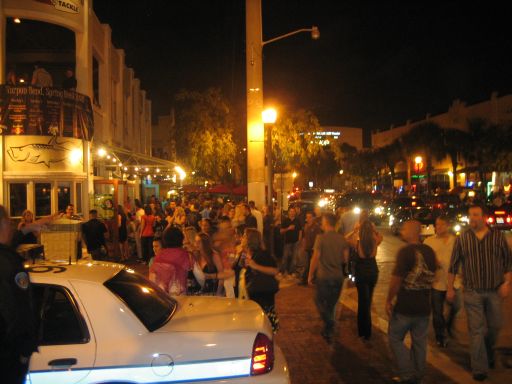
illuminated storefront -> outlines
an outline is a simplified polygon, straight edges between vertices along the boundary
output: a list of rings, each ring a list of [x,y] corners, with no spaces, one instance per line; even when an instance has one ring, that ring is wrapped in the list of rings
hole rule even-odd
[[[156,174],[156,169],[174,169],[175,163],[153,158],[151,152],[151,103],[132,69],[125,66],[125,52],[112,44],[110,27],[100,22],[92,10],[92,1],[86,0],[53,1],[49,0],[0,0],[0,203],[9,208],[12,217],[19,217],[23,209],[30,209],[40,216],[63,210],[67,204],[74,204],[77,212],[87,217],[88,209],[110,199],[114,205],[123,204],[127,198],[139,198],[156,190],[155,183],[147,184],[148,176]],[[47,71],[52,79],[51,86],[30,85],[35,73],[36,63]],[[77,81],[75,89],[66,86],[66,72],[73,71]],[[134,171],[141,164],[149,170],[144,173]],[[106,156],[97,155],[101,149],[105,150]]]

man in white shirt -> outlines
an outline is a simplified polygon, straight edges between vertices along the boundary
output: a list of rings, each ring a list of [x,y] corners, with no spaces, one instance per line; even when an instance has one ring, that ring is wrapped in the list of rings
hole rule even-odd
[[[441,215],[436,220],[435,225],[436,235],[426,239],[424,243],[432,248],[436,255],[438,266],[432,288],[431,295],[433,315],[433,325],[435,332],[437,345],[441,347],[447,347],[445,331],[451,334],[451,329],[454,318],[460,308],[460,301],[454,302],[451,307],[449,318],[445,320],[444,313],[444,305],[446,297],[447,287],[448,270],[455,241],[455,236],[449,232],[449,220],[447,216]],[[460,277],[455,283],[457,289],[461,287]]]
[[[249,201],[249,205],[251,212],[251,213],[256,219],[258,232],[259,231],[262,235],[263,231],[263,216],[261,212],[256,208],[255,203],[254,201]]]

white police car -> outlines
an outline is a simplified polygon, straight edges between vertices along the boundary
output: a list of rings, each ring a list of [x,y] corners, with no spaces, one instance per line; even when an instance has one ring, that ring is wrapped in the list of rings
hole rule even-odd
[[[280,350],[273,342],[271,325],[260,308],[255,302],[211,297],[170,297],[142,276],[118,264],[110,263],[90,262],[70,265],[40,264],[28,266],[39,323],[40,350],[32,355],[27,382],[35,384],[114,383],[179,383],[183,382],[234,383],[289,383],[288,368]]]

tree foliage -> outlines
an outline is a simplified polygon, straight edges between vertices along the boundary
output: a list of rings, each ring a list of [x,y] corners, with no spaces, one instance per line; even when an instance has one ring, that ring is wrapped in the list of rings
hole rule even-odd
[[[272,129],[272,142],[274,165],[274,169],[281,171],[288,171],[294,168],[299,168],[301,164],[305,164],[310,159],[321,151],[322,147],[315,138],[315,133],[319,131],[320,125],[317,117],[311,111],[305,110],[298,110],[298,111],[286,114],[278,118]]]
[[[231,174],[235,173],[237,149],[233,137],[235,122],[233,110],[218,88],[210,88],[203,92],[184,90],[180,91],[175,97],[176,120],[175,124],[177,156],[191,169],[195,171],[197,175],[217,181],[225,182],[231,178]]]

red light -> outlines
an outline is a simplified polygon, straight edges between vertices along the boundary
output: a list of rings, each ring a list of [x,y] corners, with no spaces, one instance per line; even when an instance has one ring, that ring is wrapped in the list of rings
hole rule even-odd
[[[505,215],[506,212],[504,211],[495,211],[494,213],[497,215]]]
[[[512,217],[508,216],[506,219],[507,224],[508,223],[511,223],[512,221]]]
[[[493,217],[489,217],[487,221],[489,222],[487,223],[493,223],[494,222],[494,218]]]
[[[414,201],[410,204],[412,204],[412,206],[416,206],[418,204]]]
[[[253,347],[251,366],[251,375],[258,375],[266,373],[272,370],[274,362],[273,342],[265,335],[259,332],[255,339]]]

